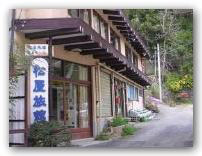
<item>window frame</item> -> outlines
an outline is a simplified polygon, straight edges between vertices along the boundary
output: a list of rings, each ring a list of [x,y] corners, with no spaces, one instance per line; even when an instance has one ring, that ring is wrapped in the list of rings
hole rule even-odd
[[[100,33],[100,35],[103,39],[108,40],[109,36],[108,38],[108,25],[106,21],[94,10],[93,11],[92,19],[93,21],[93,28],[99,35]],[[99,31],[96,30],[94,24],[95,20],[94,22],[94,16],[96,16],[98,20],[99,30]],[[102,32],[101,23],[102,22],[105,28],[105,32],[103,33],[105,33],[105,37],[102,36]]]
[[[116,49],[120,51],[120,38],[112,28],[110,28],[110,44],[112,44],[115,48]],[[114,40],[116,40],[117,39],[118,47],[116,47],[116,41],[115,42],[115,46],[112,42],[112,36],[114,36]]]
[[[79,18],[80,16],[79,17],[80,13],[79,9],[68,9],[68,14],[73,18]],[[77,16],[73,16],[71,12],[73,10],[77,11]]]
[[[133,85],[128,84],[127,87],[127,97],[128,101],[139,101],[139,88]]]

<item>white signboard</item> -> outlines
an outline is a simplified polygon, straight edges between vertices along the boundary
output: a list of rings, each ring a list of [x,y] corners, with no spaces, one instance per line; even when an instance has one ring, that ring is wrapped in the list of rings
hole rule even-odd
[[[35,58],[32,63],[30,73],[30,92],[31,110],[31,123],[35,122],[44,121],[48,121],[49,119],[49,114],[48,96],[48,62],[43,58]]]
[[[48,44],[25,44],[25,51],[27,55],[38,56],[48,56]]]

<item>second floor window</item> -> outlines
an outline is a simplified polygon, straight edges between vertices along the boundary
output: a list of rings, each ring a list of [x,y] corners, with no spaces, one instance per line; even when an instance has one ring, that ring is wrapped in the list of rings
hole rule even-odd
[[[110,31],[110,43],[118,50],[120,50],[120,39],[111,28]]]
[[[75,17],[73,18],[79,17],[79,9],[68,9],[68,13],[71,17]]]
[[[100,33],[100,26],[99,17],[97,15],[93,14],[93,26],[94,30],[98,33]]]
[[[105,21],[95,12],[93,14],[93,27],[96,32],[100,34],[101,34],[101,36],[105,39],[107,39],[108,35],[108,28],[107,30],[108,27]]]
[[[126,45],[125,46],[125,54],[127,59],[132,63],[132,52],[130,48]]]
[[[138,58],[134,53],[133,56],[133,65],[134,63],[137,67],[138,65]]]
[[[101,21],[100,21],[101,35],[104,39],[107,39],[108,33],[107,28],[107,24],[105,22]]]
[[[75,18],[79,18],[78,17],[82,19],[88,24],[90,24],[90,13],[88,9],[68,9],[68,13],[71,17]]]
[[[85,9],[81,9],[80,12],[80,18],[81,18],[88,24],[90,24],[90,14],[89,10]]]

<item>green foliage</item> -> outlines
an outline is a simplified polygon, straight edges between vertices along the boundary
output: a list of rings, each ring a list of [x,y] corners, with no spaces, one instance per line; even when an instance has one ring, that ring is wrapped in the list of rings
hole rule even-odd
[[[145,108],[153,112],[158,113],[159,113],[159,109],[158,109],[157,105],[150,103],[149,103],[145,105]]]
[[[69,145],[70,143],[71,137],[71,133],[67,127],[62,124],[58,122],[54,121],[46,122],[48,121],[43,121],[41,122],[35,122],[35,123],[31,125],[28,138],[29,144],[30,146],[35,147],[55,147],[63,143],[66,145]]]
[[[179,82],[180,80],[180,79],[179,75],[172,73],[174,74],[171,74],[167,75],[166,84],[167,88],[172,92],[178,92],[182,90],[182,87]]]
[[[193,82],[192,75],[187,75],[181,76],[175,73],[173,73],[168,75],[167,75],[166,79],[166,83],[165,83],[167,87],[171,92],[176,93],[177,93],[184,89],[191,89],[193,85]]]
[[[130,125],[127,125],[123,127],[122,132],[122,136],[124,136],[133,135],[137,129]]]
[[[128,121],[125,119],[121,117],[115,117],[117,118],[113,118],[111,125],[113,127],[115,127],[128,124]]]
[[[159,98],[159,85],[157,83],[153,83],[150,87],[151,95],[156,98]]]
[[[141,122],[146,122],[147,121],[146,117],[142,117],[138,120]]]
[[[110,139],[110,136],[105,133],[101,133],[101,134],[96,136],[95,140],[101,140],[99,141],[108,140]]]
[[[10,53],[9,62],[9,102],[10,106],[9,111],[9,117],[12,118],[14,113],[14,110],[12,109],[16,102],[16,100],[12,98],[11,97],[15,96],[18,79],[19,75],[23,73],[30,67],[31,61],[33,58],[29,55],[25,55],[24,48],[23,46],[23,48],[16,44],[14,47],[14,51],[12,52],[12,56]]]
[[[150,55],[154,57],[154,52],[156,48],[157,43],[161,44],[160,45],[160,50],[162,77],[162,84],[167,83],[165,85],[172,93],[176,93],[180,91],[185,88],[192,89],[193,83],[192,77],[193,73],[193,34],[192,36],[193,30],[193,10],[169,9],[131,9],[126,11],[130,20],[135,29],[140,32],[142,36],[146,39],[146,43],[147,43],[150,51]],[[152,95],[157,95],[157,91],[154,86],[152,89]],[[169,73],[173,73],[173,75],[169,75]],[[175,73],[178,73],[176,77]]]

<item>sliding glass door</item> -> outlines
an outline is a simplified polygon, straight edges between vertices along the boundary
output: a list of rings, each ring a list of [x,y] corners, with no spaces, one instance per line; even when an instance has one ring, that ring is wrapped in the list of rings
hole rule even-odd
[[[68,83],[64,81],[52,81],[52,102],[53,104],[52,119],[62,122],[72,129],[72,132],[77,132],[77,137],[79,138],[80,137],[78,133],[79,132],[85,132],[85,134],[90,136],[91,135],[90,126],[90,115],[89,110],[90,112],[89,93],[89,87],[84,85],[72,83]]]

